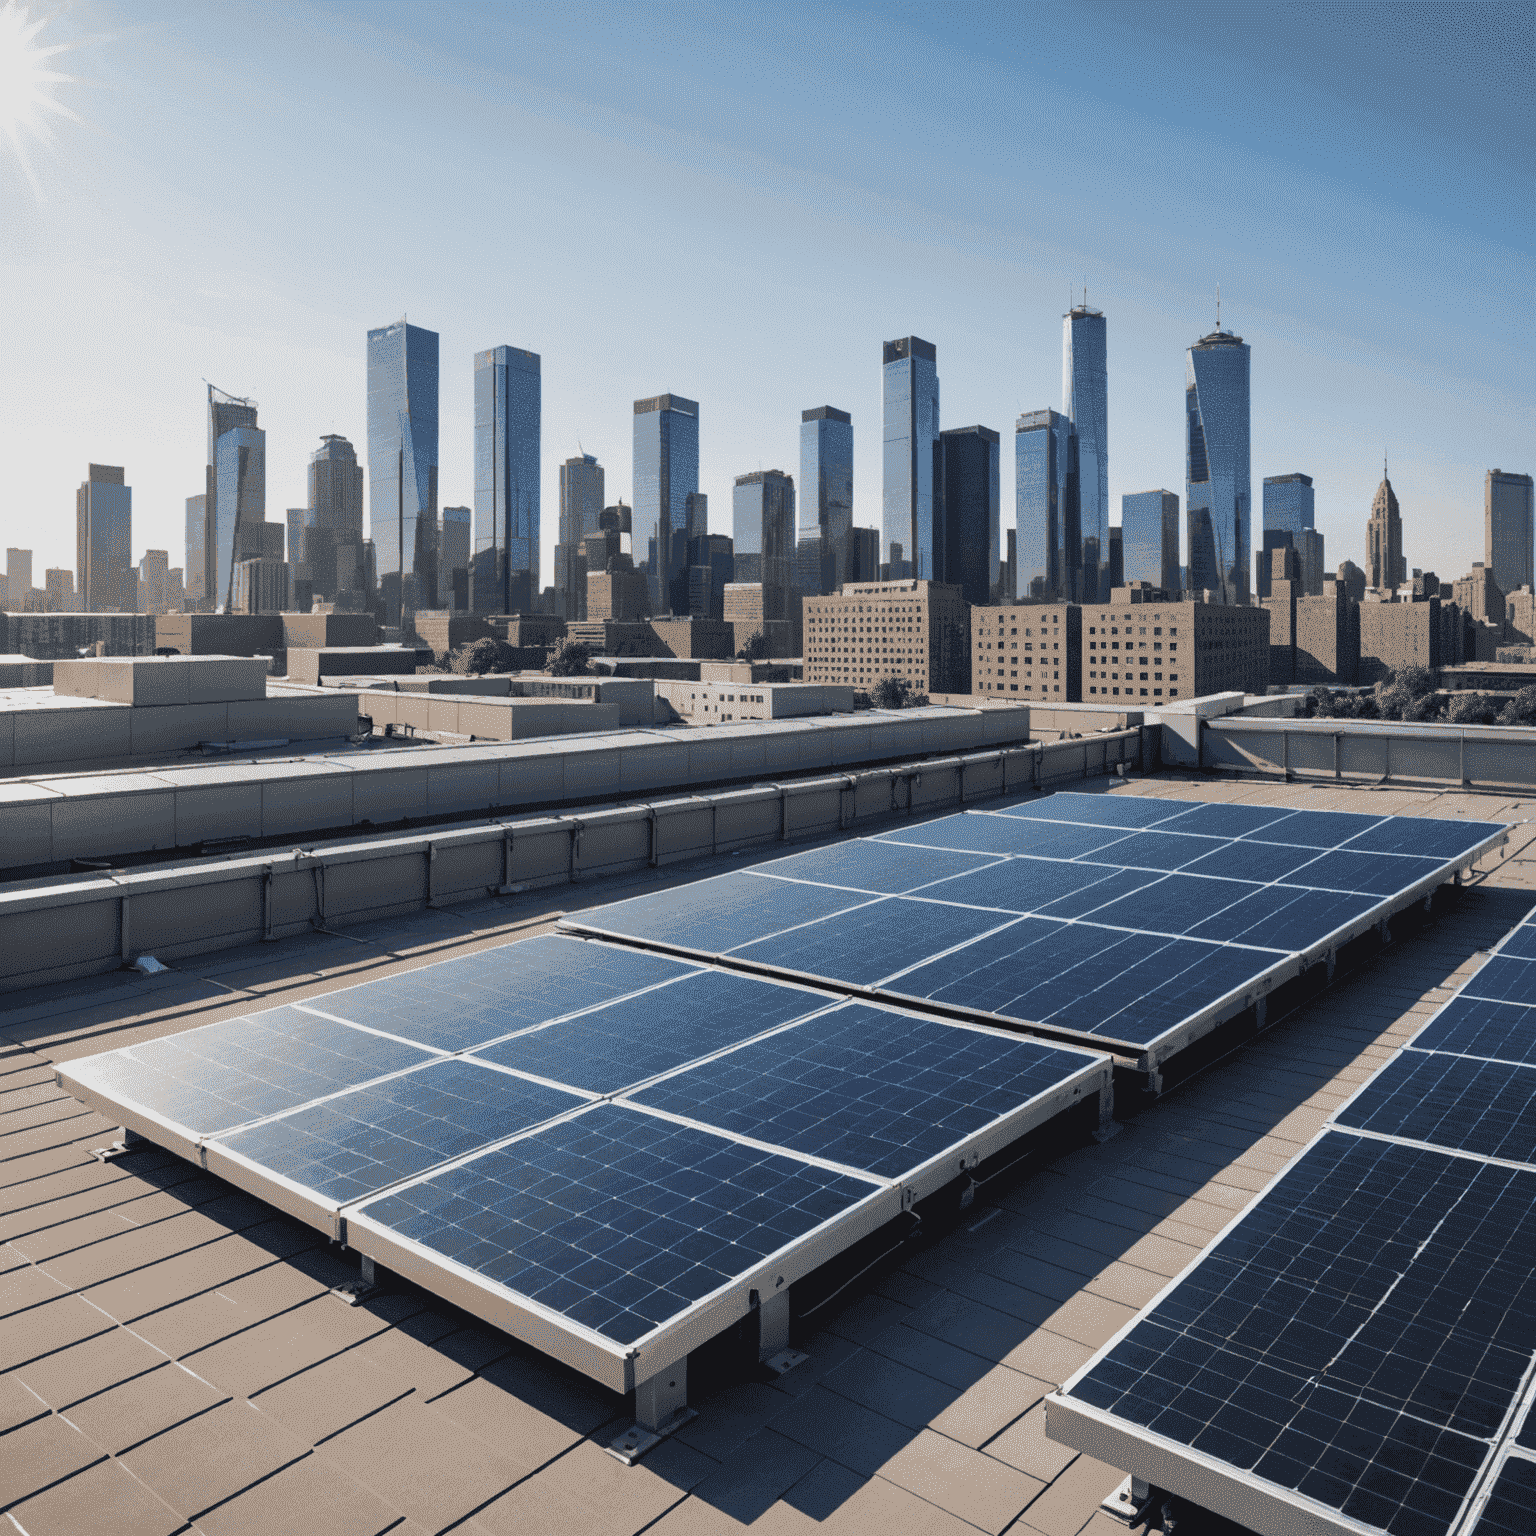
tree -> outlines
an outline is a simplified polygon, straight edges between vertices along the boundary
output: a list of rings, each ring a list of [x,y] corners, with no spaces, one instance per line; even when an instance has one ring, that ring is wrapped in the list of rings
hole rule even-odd
[[[1446,717],[1451,723],[1479,725],[1495,724],[1498,718],[1498,708],[1491,696],[1482,692],[1460,694],[1452,700]]]
[[[1423,721],[1435,718],[1439,712],[1439,702],[1436,696],[1436,681],[1433,671],[1419,667],[1404,667],[1388,674],[1376,687],[1376,704],[1381,718],[1388,720]]]
[[[904,708],[915,702],[911,685],[906,678],[895,675],[889,675],[879,681],[872,690],[870,696],[873,706],[880,709],[893,710]]]
[[[567,677],[591,675],[594,669],[591,664],[592,648],[586,644],[565,639],[559,642],[552,651],[545,670],[552,676]]]
[[[478,639],[450,654],[450,664],[453,672],[464,675],[482,675],[488,673],[515,670],[517,658],[515,649],[504,640],[486,637]]]
[[[1525,726],[1536,725],[1536,686],[1529,686],[1516,693],[1506,704],[1499,717],[1498,723],[1506,725],[1518,725]]]
[[[751,633],[737,653],[737,660],[744,662],[751,663],[769,659],[769,646],[761,630]]]

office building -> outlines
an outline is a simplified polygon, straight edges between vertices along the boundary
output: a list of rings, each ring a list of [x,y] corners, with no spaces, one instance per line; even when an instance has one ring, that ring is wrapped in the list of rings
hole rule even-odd
[[[472,542],[473,512],[468,505],[442,508],[442,528],[439,597],[443,606],[456,610],[463,610],[469,607],[469,588]]]
[[[265,523],[265,433],[258,425],[257,401],[231,395],[210,384],[208,388],[208,455],[205,486],[204,583],[208,600],[214,608],[227,611],[232,600],[233,566],[242,558],[259,556],[260,535],[251,530]]]
[[[803,610],[803,673],[805,682],[836,683],[867,690],[889,675],[905,679],[917,694],[971,692],[969,610],[959,589],[953,585],[912,580],[871,583],[845,583],[841,593],[806,599]]]
[[[399,628],[403,614],[437,607],[439,334],[402,321],[367,333],[369,527],[382,623]]]
[[[1432,669],[1461,660],[1454,652],[1454,642],[1448,645],[1444,620],[1452,606],[1436,597],[1416,602],[1366,602],[1358,605],[1359,639],[1358,683],[1371,686],[1391,673],[1408,667]]]
[[[1110,603],[1083,608],[1082,699],[1086,702],[1137,700],[1137,707],[1224,691],[1264,693],[1268,680],[1270,614],[1262,605],[1241,606],[1188,599],[1175,602],[1148,585],[1128,584],[1112,591]]]
[[[332,601],[347,589],[338,576],[341,571],[354,572],[357,567],[356,549],[363,541],[363,503],[364,473],[350,441],[341,435],[331,434],[322,437],[320,447],[311,455],[307,469],[308,495],[307,516],[302,520],[303,548],[297,557],[290,537],[289,561],[300,560],[307,566],[313,594]],[[294,519],[290,512],[290,530]]]
[[[1326,573],[1325,540],[1321,531],[1315,528],[1307,528],[1295,535],[1294,545],[1299,558],[1303,591],[1309,596],[1321,595],[1323,581]]]
[[[58,568],[48,568],[45,572],[45,608],[50,613],[75,611],[76,604],[74,577],[72,570]]]
[[[1009,605],[973,606],[970,611],[972,692],[1002,695],[1019,702],[1080,702],[1082,679],[1080,656],[1083,609],[1077,604],[1023,603]]]
[[[1122,496],[1121,544],[1122,548],[1123,579],[1115,585],[1142,581],[1171,594],[1179,591],[1179,497],[1163,488]]]
[[[1287,531],[1294,535],[1315,526],[1315,494],[1311,477],[1299,472],[1285,475],[1266,477],[1263,482],[1263,531]]]
[[[880,570],[880,547],[881,533],[880,529],[855,525],[849,530],[847,560],[842,581],[838,585],[838,589],[849,582],[871,583],[878,578]]]
[[[8,548],[6,552],[6,563],[4,605],[13,609],[23,610],[31,600],[33,553],[30,549]]]
[[[1105,585],[1109,522],[1107,459],[1107,334],[1104,313],[1087,307],[1086,300],[1063,317],[1063,412],[1071,421],[1077,456],[1077,524],[1080,553],[1082,601],[1093,602],[1109,595]]]
[[[1245,603],[1249,600],[1251,559],[1250,397],[1250,349],[1237,335],[1221,329],[1215,330],[1190,347],[1186,355],[1186,421],[1187,477],[1185,502],[1188,528],[1189,587],[1195,594],[1208,590],[1219,603]]]
[[[138,566],[138,611],[150,614],[165,614],[173,611],[169,602],[169,563],[167,550],[145,550]]]
[[[1499,469],[1487,471],[1485,482],[1485,563],[1491,570],[1499,588],[1507,594],[1523,586],[1536,586],[1536,573],[1533,569],[1533,478],[1527,474],[1506,473]]]
[[[207,492],[185,499],[184,567],[186,599],[195,608],[201,608],[208,605],[206,518],[207,510]]]
[[[480,613],[530,613],[540,590],[540,510],[541,360],[538,354],[504,344],[475,354],[474,385],[475,438],[474,547],[470,583],[472,608]]]
[[[1507,595],[1498,582],[1494,570],[1483,562],[1474,562],[1468,575],[1450,584],[1450,592],[1437,594],[1451,597],[1463,613],[1475,621],[1497,625],[1502,637],[1507,611]]]
[[[761,582],[767,586],[790,587],[795,536],[795,487],[793,478],[776,469],[739,475],[734,482],[732,509],[732,538],[738,581]]]
[[[77,490],[77,568],[82,610],[88,612],[134,612],[135,584],[130,558],[132,537],[131,488],[125,484],[123,467],[90,464],[87,479]]]
[[[704,533],[690,540],[688,575],[689,616],[724,620],[724,588],[735,581],[734,541],[727,536]]]
[[[674,596],[686,598],[686,587],[678,588],[679,576],[686,582],[687,545],[690,532],[690,497],[698,492],[699,456],[699,403],[670,393],[634,402],[633,441],[633,534],[636,565],[644,570],[651,584],[652,611],[661,615],[672,611]]]
[[[594,456],[583,454],[565,461],[559,472],[559,507],[558,536],[555,548],[553,581],[559,612],[568,619],[583,619],[585,615],[585,564],[580,552],[584,540],[600,531],[605,492],[605,472]]]
[[[800,592],[820,594],[835,591],[847,576],[850,532],[852,527],[853,433],[850,414],[829,405],[803,411],[800,432],[800,504],[795,585]]]
[[[1101,577],[1101,588],[1107,582],[1109,590],[1125,584],[1123,548],[1123,529],[1116,525],[1111,525],[1108,531],[1108,552],[1107,575]]]
[[[1021,600],[1060,601],[1075,599],[1082,591],[1081,549],[1075,518],[1077,484],[1075,440],[1069,418],[1049,408],[1020,415],[1016,422],[1015,461],[1016,597]]]
[[[1353,685],[1358,677],[1360,641],[1359,604],[1350,600],[1344,583],[1330,573],[1323,576],[1321,594],[1301,597],[1296,604],[1294,683],[1298,685]]]
[[[288,563],[280,559],[252,558],[236,562],[231,612],[245,615],[282,612],[287,608],[290,592],[290,569]]]
[[[998,599],[1000,532],[1000,433],[978,425],[948,430],[940,434],[943,519],[942,571],[948,584],[959,586],[968,604],[985,604]]]
[[[1384,476],[1373,500],[1367,526],[1368,560],[1366,574],[1368,585],[1379,591],[1393,591],[1406,580],[1406,561],[1402,551],[1402,524],[1398,502],[1384,467]]]
[[[883,344],[883,424],[882,561],[891,568],[892,580],[907,576],[920,581],[938,580],[943,547],[942,502],[938,452],[940,429],[939,386],[934,345],[911,336]]]
[[[1320,594],[1323,571],[1323,539],[1314,527],[1314,491],[1311,477],[1298,473],[1264,478],[1262,490],[1262,523],[1261,548],[1255,552],[1255,593],[1261,601],[1270,595],[1269,585],[1272,568],[1271,553],[1278,548],[1294,549],[1300,561],[1300,574],[1297,579],[1309,595]]]

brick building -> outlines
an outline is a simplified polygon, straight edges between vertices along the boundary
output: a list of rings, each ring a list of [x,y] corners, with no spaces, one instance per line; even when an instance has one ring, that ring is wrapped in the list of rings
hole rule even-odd
[[[1016,605],[971,607],[971,665],[973,693],[1002,693],[1022,699],[1081,702],[1082,678],[1080,659],[1083,609],[1077,604],[1024,603]]]
[[[921,580],[845,585],[839,594],[806,598],[804,606],[804,681],[843,684],[867,690],[889,675],[903,678],[919,693],[967,693],[971,691],[969,611],[958,586]]]
[[[1443,645],[1442,604],[1437,597],[1418,602],[1366,602],[1359,606],[1360,643],[1359,684],[1374,684],[1390,673],[1406,667],[1434,668],[1455,662],[1458,658],[1446,655]]]
[[[1142,584],[1113,589],[1111,603],[1083,607],[1081,700],[1091,702],[1128,697],[1152,701],[1191,698],[1222,691],[1264,692],[1268,682],[1270,614],[1264,607],[1168,601],[1157,590]]]
[[[1351,601],[1344,584],[1331,575],[1324,575],[1322,582],[1322,595],[1297,600],[1295,621],[1294,684],[1311,686],[1321,684],[1353,685],[1358,677],[1360,651],[1359,604]]]

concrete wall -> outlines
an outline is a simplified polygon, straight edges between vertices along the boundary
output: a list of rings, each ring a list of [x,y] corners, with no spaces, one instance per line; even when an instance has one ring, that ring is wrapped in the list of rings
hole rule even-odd
[[[178,768],[54,777],[37,775],[0,786],[0,858],[10,867],[192,847],[209,837],[296,838],[412,819],[483,816],[502,811],[598,801],[990,748],[1024,741],[1016,711],[913,710],[722,726],[707,732],[642,730],[543,741],[430,747],[258,762],[189,763]],[[1104,736],[1069,744],[1089,748]]]
[[[881,826],[914,813],[944,810],[1032,788],[1060,788],[1141,758],[1143,732],[1134,729],[1055,743],[1008,747],[628,806],[351,841],[313,850],[294,849],[110,874],[72,876],[0,889],[0,992],[109,970],[148,952],[163,960],[418,910],[760,845]],[[269,789],[292,821],[298,804],[326,780],[305,764],[291,764],[292,779],[230,787],[205,800],[203,814],[229,836],[244,803],[249,825],[260,826]],[[415,754],[416,794],[430,806],[434,767],[473,777],[471,753]],[[472,799],[467,776],[441,783],[442,793]],[[164,815],[182,813],[173,791]],[[723,750],[722,733],[710,733],[709,747]]]
[[[722,721],[782,719],[852,711],[855,706],[855,690],[850,687],[817,684],[752,682],[743,680],[684,682],[662,680],[655,684],[657,698],[663,699],[680,718],[694,725],[719,725]]]
[[[415,734],[469,736],[479,740],[512,742],[534,738],[616,730],[622,726],[620,705],[581,699],[465,696],[378,691],[359,695],[359,710],[372,718],[376,729],[388,725],[407,727]]]
[[[418,665],[431,665],[431,655],[411,647],[381,647],[347,647],[320,649],[290,648],[287,654],[287,676],[294,682],[317,686],[324,677],[335,675],[378,674],[414,674]]]
[[[53,688],[56,696],[100,699],[139,707],[199,704],[267,698],[267,666],[263,658],[200,655],[167,657],[86,658],[56,662],[54,666]]]

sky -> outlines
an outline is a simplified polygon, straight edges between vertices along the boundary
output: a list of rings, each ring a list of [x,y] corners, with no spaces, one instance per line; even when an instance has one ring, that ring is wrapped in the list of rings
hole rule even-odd
[[[133,556],[161,547],[182,563],[185,498],[203,490],[206,380],[258,401],[267,439],[267,520],[305,503],[307,457],[329,431],[366,446],[365,332],[405,316],[441,334],[440,505],[472,504],[472,354],[504,342],[542,354],[542,584],[551,583],[560,461],[585,450],[605,465],[607,501],[630,500],[633,400],[672,391],[700,401],[701,475],[713,531],[729,533],[733,477],[763,467],[797,474],[800,411],[828,403],[853,413],[856,523],[880,524],[880,343],[913,333],[936,344],[944,427],[981,423],[1003,432],[1003,526],[1013,524],[1012,424],[1018,413],[1061,404],[1061,316],[1080,289],[1108,316],[1110,499],[1161,486],[1184,496],[1184,349],[1221,320],[1251,345],[1255,529],[1264,475],[1310,473],[1329,566],[1365,559],[1365,523],[1386,455],[1402,510],[1407,563],[1453,578],[1481,557],[1484,472],[1536,470],[1533,260],[1532,6],[1360,0],[1002,4],[428,4],[72,0],[27,5],[62,74],[47,141],[23,137],[29,172],[0,136],[0,542],[34,549],[36,571],[75,564],[73,493],[91,462],[123,465],[133,492]]]

